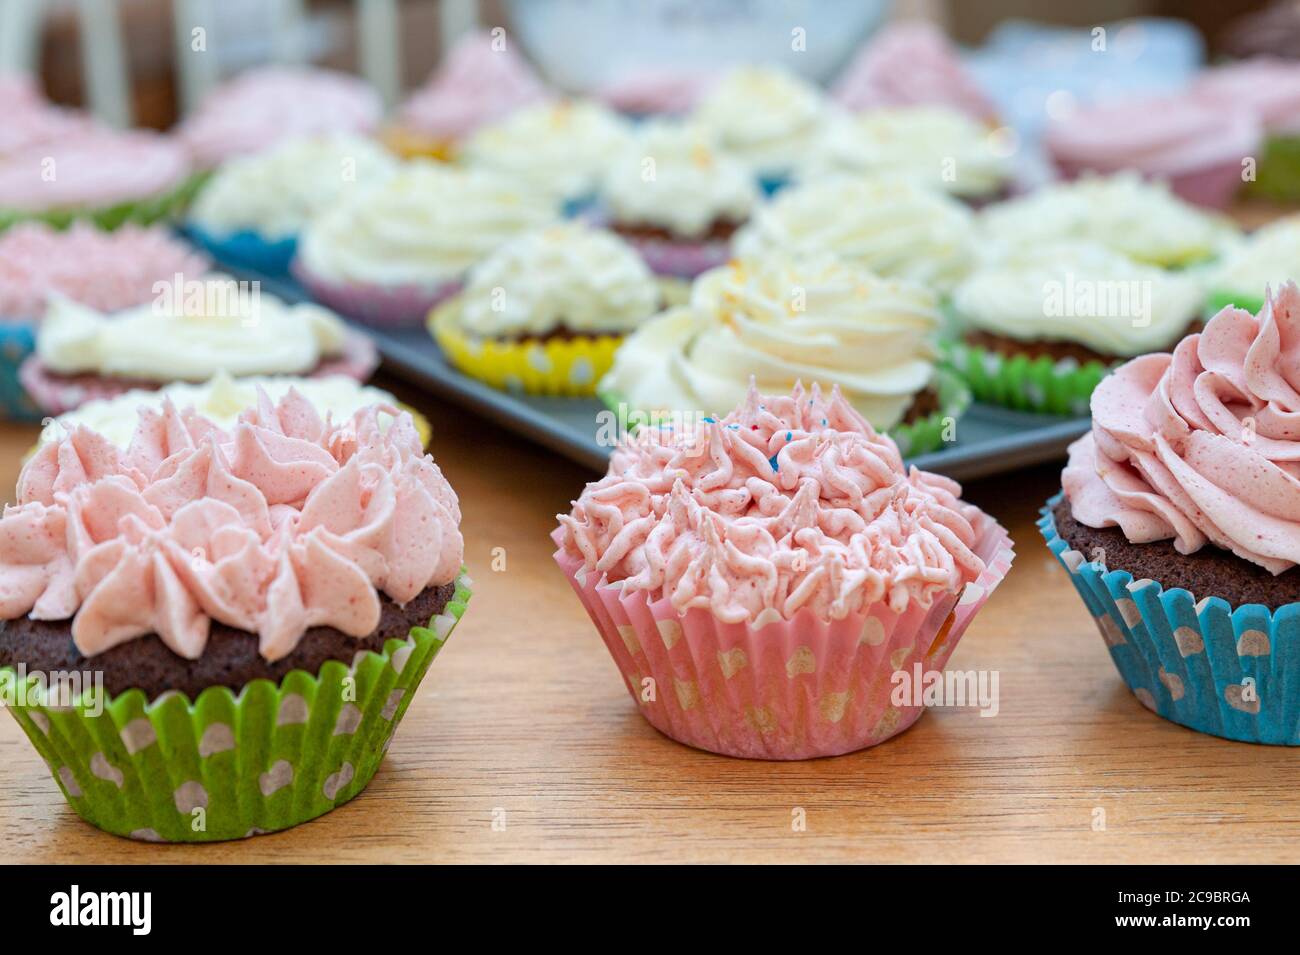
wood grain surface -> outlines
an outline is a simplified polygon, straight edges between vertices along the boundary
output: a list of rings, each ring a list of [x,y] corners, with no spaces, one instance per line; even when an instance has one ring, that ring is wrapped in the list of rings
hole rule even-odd
[[[289,832],[209,846],[164,846],[134,843],[95,831],[72,812],[11,716],[0,717],[0,862],[737,862],[882,861],[899,862],[1300,862],[1293,826],[1300,815],[1300,752],[1229,742],[1184,730],[1147,712],[1124,688],[1084,607],[1045,547],[1033,523],[1038,506],[1059,487],[1057,466],[969,484],[966,494],[1010,528],[1019,552],[1011,573],[971,627],[951,661],[952,667],[999,671],[1000,713],[984,719],[973,709],[933,710],[895,740],[859,754],[802,763],[750,762],[690,750],[659,735],[639,717],[604,646],[550,557],[554,517],[593,475],[457,409],[401,391],[434,422],[434,454],[461,496],[474,596],[464,621],[431,669],[372,785],[350,804]],[[0,482],[10,490],[33,429],[0,428]],[[506,557],[504,570],[491,569],[495,548]],[[798,809],[807,829],[796,832]]]

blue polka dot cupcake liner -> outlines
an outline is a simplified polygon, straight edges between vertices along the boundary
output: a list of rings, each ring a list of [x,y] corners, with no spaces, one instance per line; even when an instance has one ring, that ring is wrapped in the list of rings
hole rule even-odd
[[[1161,717],[1196,731],[1233,740],[1278,745],[1300,745],[1300,602],[1274,609],[1253,603],[1236,607],[1220,597],[1199,598],[1183,588],[1165,588],[1158,580],[1136,579],[1129,571],[1108,568],[1101,560],[1073,549],[1058,533],[1051,510],[1062,497],[1059,493],[1042,510],[1038,525],[1052,553],[1066,571],[1094,621],[1122,679],[1143,705]]]
[[[43,413],[24,388],[19,377],[19,371],[24,361],[35,352],[35,323],[26,319],[0,319],[0,417],[6,420],[29,422],[41,421]]]
[[[254,231],[241,231],[225,234],[215,233],[191,222],[183,226],[182,233],[194,243],[203,249],[221,266],[236,268],[278,278],[288,278],[290,265],[297,251],[297,236],[270,239]]]
[[[135,688],[101,702],[92,687],[75,694],[64,692],[74,681],[47,686],[41,675],[19,673],[12,667],[0,668],[0,696],[46,763],[69,804],[86,822],[116,835],[152,842],[209,842],[236,839],[286,829],[317,817],[359,795],[373,777],[425,673],[463,615],[471,594],[469,577],[462,571],[448,607],[425,627],[412,628],[406,640],[387,640],[382,653],[360,652],[351,664],[328,660],[315,675],[295,669],[277,683],[253,680],[237,694],[224,687],[205,688],[192,703],[181,693],[167,692],[151,702]]]

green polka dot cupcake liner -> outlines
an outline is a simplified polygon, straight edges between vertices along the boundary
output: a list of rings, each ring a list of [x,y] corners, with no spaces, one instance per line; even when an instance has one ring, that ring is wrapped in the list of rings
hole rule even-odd
[[[943,368],[936,368],[931,384],[937,394],[938,409],[911,422],[897,424],[885,431],[895,440],[903,457],[911,457],[930,452],[957,438],[956,423],[969,407],[972,400],[971,391],[958,376]],[[601,389],[598,393],[599,400],[617,414],[627,414],[628,421],[619,423],[631,435],[642,425],[653,427],[673,424],[681,419],[681,413],[663,410],[631,409],[619,392],[609,389]]]
[[[166,693],[151,702],[137,689],[100,701],[93,690],[76,694],[54,693],[35,675],[23,675],[11,667],[0,668],[0,696],[47,764],[70,806],[87,822],[114,835],[155,842],[215,842],[283,830],[320,816],[358,796],[373,777],[426,671],[466,611],[472,583],[463,569],[448,606],[425,627],[412,628],[406,640],[387,640],[382,653],[360,652],[351,665],[328,660],[315,675],[295,669],[277,683],[255,679],[236,694],[224,686],[204,689],[192,703],[181,693]]]
[[[1093,390],[1110,369],[1110,365],[1097,361],[1081,363],[1072,358],[1054,359],[1046,356],[1006,355],[958,340],[944,342],[943,349],[947,362],[967,384],[976,400],[1020,410],[1061,415],[1086,416],[1089,412],[1089,400]]]
[[[39,221],[59,229],[65,229],[78,221],[87,221],[106,231],[114,230],[126,224],[146,225],[178,219],[189,206],[207,178],[206,174],[193,175],[172,191],[156,196],[95,209],[57,209],[34,211],[0,208],[0,231],[24,221]]]
[[[1051,510],[1062,497],[1058,493],[1042,510],[1038,528],[1087,608],[1123,681],[1142,705],[1163,718],[1199,732],[1238,741],[1291,746],[1300,745],[1300,602],[1273,609],[1255,603],[1235,607],[1219,597],[1198,598],[1184,588],[1166,588],[1158,581],[1136,578],[1127,570],[1107,568],[1102,561],[1073,549],[1058,533]]]

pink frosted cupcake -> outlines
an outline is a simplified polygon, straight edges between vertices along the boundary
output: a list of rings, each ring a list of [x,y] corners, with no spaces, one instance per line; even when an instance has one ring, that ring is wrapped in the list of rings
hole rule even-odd
[[[1259,57],[1205,71],[1192,86],[1192,95],[1226,110],[1254,113],[1264,125],[1265,140],[1253,183],[1246,184],[1248,191],[1273,199],[1292,201],[1300,197],[1300,62],[1271,57]]]
[[[0,156],[30,146],[84,133],[96,128],[94,120],[87,114],[55,106],[43,98],[31,77],[24,75],[10,74],[0,76],[0,115],[4,115],[4,123],[0,125]]]
[[[372,133],[378,126],[383,108],[379,94],[364,81],[346,74],[328,70],[278,66],[268,66],[242,73],[210,94],[195,112],[178,127],[177,134],[199,168],[213,168],[232,156],[254,153],[285,140],[335,133]]]
[[[619,74],[597,94],[597,98],[609,106],[633,117],[662,116],[683,116],[691,112],[720,75],[717,71],[662,68],[643,68],[629,70]]]
[[[744,404],[721,421],[703,417],[683,428],[646,427],[615,450],[607,477],[588,485],[555,532],[556,558],[597,627],[647,721],[674,740],[725,755],[771,759],[802,759],[847,753],[877,744],[910,727],[925,707],[894,704],[890,673],[942,669],[969,622],[1010,568],[1012,542],[998,522],[959,498],[960,486],[944,477],[904,468],[898,450],[834,392],[828,401],[797,386],[791,397],[761,397],[753,388]]]
[[[941,30],[925,22],[910,21],[888,26],[872,37],[861,49],[833,86],[831,94],[833,100],[853,111],[861,111],[875,108],[926,105],[944,105],[990,123],[997,122],[998,114],[995,106],[962,64],[956,50]]]
[[[1152,96],[1098,104],[1078,109],[1049,125],[1044,142],[1060,172],[1071,179],[1087,172],[1110,173],[1132,168],[1148,178],[1167,180],[1174,192],[1191,203],[1218,209],[1227,205],[1242,185],[1243,159],[1254,156],[1261,142],[1262,126],[1257,114],[1184,94]]]
[[[198,276],[207,271],[207,260],[162,228],[123,227],[111,233],[81,222],[62,232],[43,223],[26,222],[0,233],[0,417],[35,418],[41,413],[19,381],[19,368],[33,351],[38,327],[52,296],[65,298],[102,311],[115,311],[148,302],[154,295],[155,282],[172,280],[177,273]]]
[[[108,230],[129,221],[147,224],[170,216],[186,203],[194,188],[189,161],[184,149],[166,137],[150,132],[94,131],[31,144],[0,157],[0,230],[18,220],[40,219],[61,227],[79,219],[88,219]]]
[[[531,66],[512,46],[504,32],[494,35],[484,30],[465,35],[456,45],[436,72],[401,105],[396,124],[384,134],[384,141],[398,154],[408,158],[420,156],[445,160],[454,158],[457,145],[480,127],[503,119],[516,109],[544,101],[549,97],[546,88]]]

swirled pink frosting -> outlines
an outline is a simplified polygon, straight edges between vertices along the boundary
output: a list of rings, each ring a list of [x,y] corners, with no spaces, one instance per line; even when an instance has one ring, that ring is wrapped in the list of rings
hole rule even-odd
[[[463,139],[479,127],[503,119],[516,109],[548,99],[548,93],[537,74],[510,43],[496,50],[493,37],[487,31],[475,31],[463,37],[450,52],[446,61],[423,87],[414,92],[401,107],[400,118],[403,124],[426,136],[454,140]]]
[[[258,152],[280,141],[332,133],[370,133],[377,127],[382,113],[382,102],[377,92],[363,80],[335,71],[297,67],[269,66],[244,72],[212,92],[178,128],[178,135],[199,167],[210,168],[233,156]]]
[[[31,76],[14,74],[0,75],[0,115],[5,119],[0,125],[0,156],[29,146],[84,133],[95,128],[95,121],[87,114],[56,106],[44,100]]]
[[[208,270],[208,260],[161,227],[145,228],[129,225],[107,233],[87,223],[76,223],[67,230],[57,230],[38,222],[21,223],[0,234],[0,319],[40,319],[51,294],[62,295],[105,313],[148,302],[154,295],[153,286],[158,281],[172,281],[177,273],[197,278]]]
[[[1258,316],[1232,306],[1219,312],[1200,333],[1186,336],[1171,353],[1148,354],[1126,363],[1101,382],[1091,398],[1093,430],[1072,445],[1062,484],[1076,519],[1091,527],[1119,526],[1130,541],[1140,543],[1172,538],[1179,553],[1194,553],[1209,542],[1278,574],[1300,562],[1300,289],[1291,281],[1269,298]]]
[[[832,87],[832,98],[852,110],[915,105],[945,105],[990,122],[998,120],[996,107],[961,63],[954,47],[939,28],[921,21],[905,21],[884,28],[867,42]]]
[[[1229,65],[1206,70],[1197,77],[1191,88],[1191,95],[1225,109],[1252,112],[1260,117],[1267,129],[1293,133],[1300,128],[1300,65],[1292,60],[1262,56]]]
[[[141,131],[128,132],[98,131],[30,146],[0,157],[0,207],[34,212],[59,209],[93,209],[160,196],[180,186],[191,171],[185,151],[174,141],[158,134]]]
[[[357,637],[372,633],[380,619],[379,590],[401,605],[429,586],[454,580],[462,562],[458,499],[423,448],[410,416],[389,406],[371,405],[340,425],[322,419],[308,401],[293,390],[276,406],[260,391],[258,407],[245,411],[229,433],[189,409],[144,410],[127,451],[82,426],[41,448],[20,473],[16,506],[7,506],[0,521],[0,618],[72,619],[72,639],[88,657],[137,637],[155,632],[177,655],[194,660],[203,653],[212,619],[259,635],[259,653],[272,662],[290,653],[310,626],[329,626]],[[394,416],[388,429],[381,428],[379,414]]]
[[[1049,124],[1043,141],[1054,159],[1072,170],[1087,169],[1102,173],[1133,168],[1148,176],[1171,177],[1227,163],[1236,164],[1256,150],[1263,132],[1259,118],[1252,112],[1182,93],[1156,95],[1105,102],[1080,108]]]
[[[914,601],[928,608],[937,595],[958,592],[985,568],[973,549],[987,516],[959,499],[960,486],[946,478],[904,466],[894,441],[877,433],[835,390],[826,401],[815,386],[809,394],[798,385],[790,397],[763,397],[752,386],[744,404],[721,421],[705,420],[691,430],[647,429],[615,450],[607,476],[587,486],[568,515],[560,515],[560,547],[604,580],[670,600],[677,612],[705,608],[725,622],[762,623],[789,618],[805,606],[824,619],[839,619],[882,600],[899,613]]]

